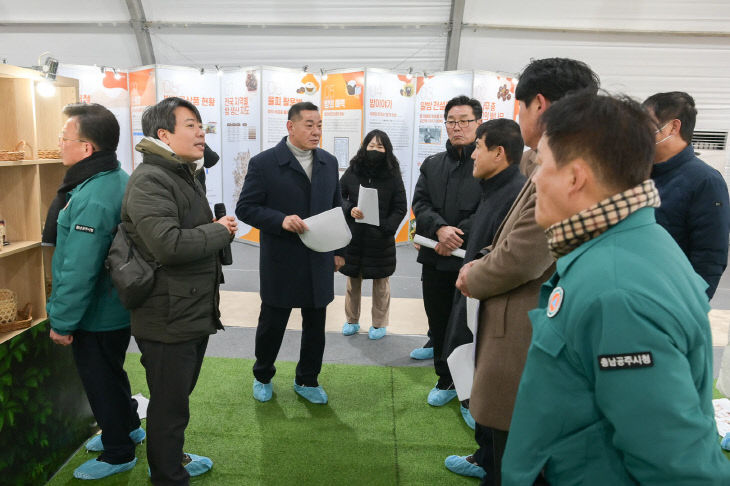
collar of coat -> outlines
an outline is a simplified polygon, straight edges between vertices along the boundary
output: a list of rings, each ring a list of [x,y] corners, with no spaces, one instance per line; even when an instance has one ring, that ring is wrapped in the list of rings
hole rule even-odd
[[[204,157],[193,162],[187,162],[182,160],[178,155],[173,152],[169,146],[160,140],[146,136],[135,146],[135,150],[143,154],[154,155],[159,157],[166,161],[173,163],[176,165],[181,164],[189,167],[193,173],[195,172],[203,167],[204,161]]]
[[[549,249],[554,258],[558,259],[571,253],[585,243],[596,238],[609,229],[627,218],[633,213],[645,207],[655,208],[660,206],[660,196],[652,179],[648,179],[640,184],[627,190],[609,197],[549,227],[546,231]]]
[[[279,165],[284,165],[289,164],[293,169],[307,176],[303,168],[287,145],[287,137],[285,136],[274,148],[274,153]],[[316,161],[322,164],[326,163],[319,156],[319,152],[321,149],[316,148],[311,151],[313,156],[313,165]]]
[[[695,158],[695,153],[692,144],[688,144],[684,149],[672,157],[663,162],[654,164],[652,168],[651,177],[652,177],[670,172],[676,169]]]
[[[454,160],[458,162],[463,162],[467,161],[471,159],[471,155],[474,150],[476,146],[476,141],[470,144],[462,147],[461,153],[451,144],[450,140],[447,140],[446,145],[446,151],[449,157]]]

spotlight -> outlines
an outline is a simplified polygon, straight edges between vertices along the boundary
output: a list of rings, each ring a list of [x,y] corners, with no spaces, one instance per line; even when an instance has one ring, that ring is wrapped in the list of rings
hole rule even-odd
[[[321,75],[321,79],[322,81],[326,81],[328,77],[328,76],[326,72],[323,68],[320,69]]]
[[[52,81],[56,79],[56,75],[58,68],[58,64],[59,64],[57,60],[49,56],[46,59],[44,64],[41,69],[43,77],[47,79]]]
[[[223,72],[219,65],[215,65],[216,70],[217,74],[219,77],[223,76]]]
[[[119,80],[121,79],[121,75],[118,73],[116,68],[112,68],[114,74],[114,78],[117,80]]]

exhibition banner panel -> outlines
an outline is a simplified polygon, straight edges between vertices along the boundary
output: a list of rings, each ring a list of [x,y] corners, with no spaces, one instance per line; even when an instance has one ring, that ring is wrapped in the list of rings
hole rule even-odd
[[[482,121],[486,121],[498,118],[504,118],[515,119],[517,101],[514,95],[517,82],[515,78],[510,77],[492,72],[482,71],[476,71],[474,74],[473,97],[481,102],[483,110]]]
[[[101,68],[92,66],[66,65],[61,64],[58,70],[58,75],[74,78],[79,81],[79,100],[84,103],[96,103],[104,106],[114,114],[120,126],[120,137],[117,149],[117,156],[122,168],[129,174],[133,170],[131,134],[130,129],[130,98],[128,88],[128,77],[126,72],[109,70],[105,71]]]
[[[142,67],[128,73],[130,103],[131,137],[132,143],[132,152],[133,168],[142,163],[142,155],[133,148],[138,144],[143,137],[141,122],[142,114],[146,108],[157,103],[156,92],[155,71],[155,67]]]
[[[414,130],[414,117],[416,94],[416,78],[410,75],[397,73],[376,69],[367,69],[365,83],[366,90],[365,109],[365,134],[375,129],[381,130],[387,134],[391,141],[394,153],[399,162],[408,200],[411,201],[411,169],[413,153],[413,147],[412,138]],[[407,222],[411,217],[407,214],[396,235],[396,241],[407,241]]]
[[[261,102],[263,106],[262,111],[261,149],[265,150],[274,146],[280,142],[282,138],[288,134],[286,124],[289,108],[298,102],[307,101],[311,102],[319,107],[321,98],[320,81],[316,75],[302,71],[281,68],[263,67],[261,75],[261,83],[262,95]]]
[[[237,71],[224,73],[221,79],[222,115],[222,150],[220,163],[223,176],[223,199],[229,214],[233,215],[246,175],[250,158],[260,152],[261,116],[260,90],[261,68],[245,68]],[[258,242],[258,233],[239,220],[237,237]]]
[[[363,104],[365,88],[363,70],[352,71],[328,73],[322,77],[322,104],[321,111],[323,124],[321,144],[322,148],[332,154],[337,158],[341,175],[349,165],[349,161],[360,147],[363,135]]]
[[[192,103],[199,110],[202,120],[206,143],[215,153],[221,154],[221,139],[220,128],[221,124],[220,77],[215,73],[202,73],[196,69],[171,67],[157,67],[157,99],[161,100],[170,97],[180,97]],[[223,201],[221,162],[206,170],[206,185],[208,201],[212,205]],[[227,207],[229,214],[233,214],[233,209]]]
[[[427,77],[419,76],[417,80],[417,91],[415,108],[414,151],[411,180],[411,199],[420,173],[420,167],[423,161],[429,156],[444,151],[448,137],[444,123],[444,109],[449,100],[460,95],[472,96],[473,80],[473,73],[464,71],[452,71],[440,73]]]

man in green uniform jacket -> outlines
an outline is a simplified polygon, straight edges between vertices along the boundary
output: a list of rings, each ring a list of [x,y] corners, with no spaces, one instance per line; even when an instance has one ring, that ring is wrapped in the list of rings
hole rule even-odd
[[[50,208],[43,233],[43,244],[56,246],[52,262],[53,290],[46,309],[51,323],[50,338],[59,345],[71,345],[76,365],[96,421],[102,429],[102,435],[94,437],[85,447],[91,451],[103,451],[97,459],[91,459],[75,470],[74,476],[81,479],[96,479],[130,469],[136,464],[135,443],[144,439],[145,433],[140,427],[136,401],[132,399],[129,381],[123,367],[130,338],[130,315],[121,303],[103,264],[119,223],[122,199],[129,176],[121,169],[115,153],[119,138],[119,126],[114,114],[99,104],[76,104],[65,107],[64,113],[68,118],[59,139],[63,164],[69,168]]]
[[[671,236],[655,222],[654,209],[661,201],[650,175],[654,150],[653,123],[635,101],[578,93],[554,104],[543,116],[545,131],[538,146],[537,199],[535,219],[546,231],[550,248],[557,261],[556,273],[542,287],[539,307],[529,313],[533,328],[532,341],[518,393],[502,467],[503,485],[531,485],[542,470],[550,485],[730,485],[730,464],[720,451],[712,404],[712,340],[707,314],[706,283],[697,275]]]

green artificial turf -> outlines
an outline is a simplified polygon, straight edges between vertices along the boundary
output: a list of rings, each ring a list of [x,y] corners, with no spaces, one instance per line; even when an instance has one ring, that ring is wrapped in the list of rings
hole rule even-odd
[[[312,405],[293,392],[294,363],[278,361],[273,400],[261,404],[252,398],[252,360],[220,358],[206,358],[196,388],[191,397],[191,420],[186,432],[186,451],[211,457],[215,467],[209,472],[190,481],[197,485],[346,485],[476,485],[479,480],[459,476],[447,471],[442,462],[450,454],[468,455],[475,449],[474,432],[463,423],[457,399],[440,409],[426,405],[426,395],[436,381],[431,367],[388,367],[345,365],[324,365],[319,380],[329,394],[329,405]],[[144,442],[136,448],[137,464],[131,471],[93,482],[96,485],[148,485],[146,450]],[[72,477],[73,470],[83,462],[96,457],[82,448],[48,484],[53,486],[83,483]],[[133,392],[149,396],[139,354],[128,354],[126,366]]]

